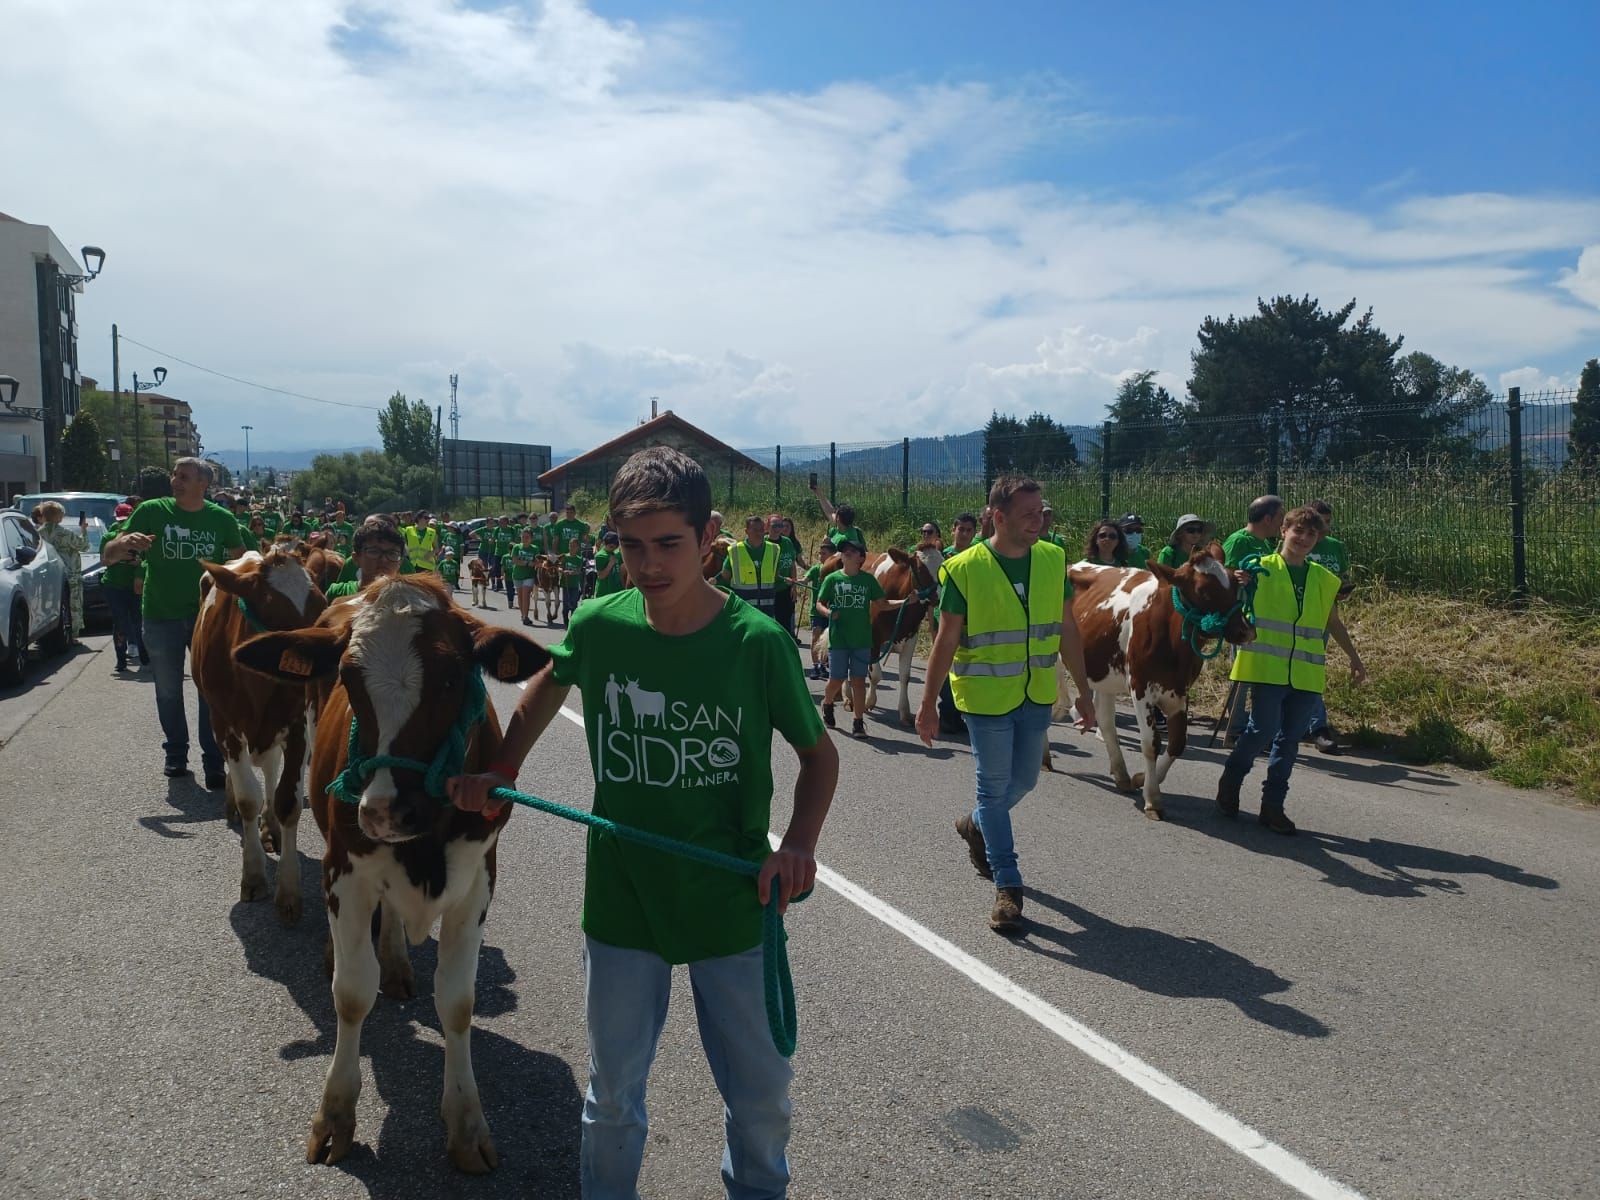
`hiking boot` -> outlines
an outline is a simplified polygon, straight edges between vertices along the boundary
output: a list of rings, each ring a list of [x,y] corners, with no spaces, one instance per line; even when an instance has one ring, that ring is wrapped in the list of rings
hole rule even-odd
[[[1023,892],[1020,887],[998,888],[989,920],[990,928],[998,932],[1007,933],[1019,931],[1022,927]]]
[[[204,775],[205,786],[207,790],[223,790],[226,785],[226,777],[224,771],[220,769],[206,769]]]
[[[1342,753],[1342,749],[1330,729],[1325,728],[1318,731],[1314,739],[1317,749],[1322,753],[1328,755],[1338,755]]]
[[[1219,812],[1224,816],[1232,818],[1237,815],[1240,804],[1240,793],[1244,776],[1232,773],[1225,770],[1219,779],[1216,801]]]
[[[1263,808],[1258,815],[1258,822],[1273,832],[1285,836],[1292,836],[1296,834],[1297,828],[1281,807],[1276,808]]]
[[[836,728],[836,722],[834,710],[834,705],[830,703],[824,703],[822,706],[822,715],[825,726],[829,728]]]
[[[867,740],[868,734],[864,724],[864,719],[858,717],[853,722],[851,732],[852,736],[860,740]]]
[[[969,814],[959,817],[954,824],[958,834],[967,844],[970,862],[983,879],[992,879],[992,873],[987,858],[986,847],[982,834]]]
[[[189,775],[190,771],[186,763],[178,762],[168,762],[163,769],[163,774],[168,778],[181,778]]]

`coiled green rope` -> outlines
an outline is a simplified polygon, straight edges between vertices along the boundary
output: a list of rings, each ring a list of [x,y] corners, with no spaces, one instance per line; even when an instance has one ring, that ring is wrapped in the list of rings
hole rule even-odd
[[[1172,600],[1175,608],[1183,619],[1183,635],[1191,650],[1204,661],[1218,657],[1225,644],[1221,637],[1234,614],[1242,611],[1247,621],[1254,625],[1253,602],[1257,579],[1271,572],[1260,563],[1260,554],[1250,554],[1241,559],[1239,569],[1250,574],[1250,581],[1241,591],[1239,598],[1228,610],[1218,613],[1203,612],[1193,608],[1185,602],[1177,585],[1172,586]],[[1208,653],[1201,643],[1203,638],[1217,638],[1215,644]]]

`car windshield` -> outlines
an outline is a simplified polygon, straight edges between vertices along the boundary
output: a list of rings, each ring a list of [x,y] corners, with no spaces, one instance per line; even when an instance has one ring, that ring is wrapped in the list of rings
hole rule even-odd
[[[61,504],[66,511],[65,524],[76,525],[79,513],[84,513],[92,522],[99,520],[104,528],[115,521],[115,509],[122,500],[122,496],[84,493],[41,493],[20,495],[13,502],[13,506],[27,516],[37,504],[52,500]]]

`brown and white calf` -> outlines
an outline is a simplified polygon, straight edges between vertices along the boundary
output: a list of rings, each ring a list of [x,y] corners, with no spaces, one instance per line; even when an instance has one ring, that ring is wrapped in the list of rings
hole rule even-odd
[[[537,558],[535,580],[537,593],[529,609],[536,614],[539,606],[543,604],[547,624],[554,623],[561,608],[562,595],[561,586],[561,571],[559,558],[554,555],[542,555]]]
[[[1204,665],[1191,647],[1171,594],[1176,586],[1190,610],[1213,615],[1234,610],[1222,636],[1239,645],[1254,638],[1254,630],[1236,606],[1240,598],[1238,583],[1223,565],[1221,547],[1216,545],[1195,552],[1188,563],[1174,569],[1152,561],[1148,570],[1121,569],[1082,561],[1069,568],[1075,591],[1073,607],[1083,644],[1085,665],[1113,781],[1120,790],[1143,790],[1145,816],[1158,821],[1162,816],[1160,785],[1186,745],[1188,692]],[[1130,779],[1116,732],[1116,700],[1125,694],[1132,698],[1145,770]],[[1158,708],[1167,718],[1167,745],[1160,757],[1154,715]]]
[[[385,766],[365,779],[358,803],[347,803],[326,790],[347,764],[352,719],[357,721],[361,756],[389,755],[430,762],[453,730],[480,669],[505,682],[525,679],[550,660],[547,651],[519,633],[485,623],[453,603],[446,586],[431,572],[382,579],[348,600],[332,605],[317,626],[293,632],[264,634],[242,644],[234,654],[242,665],[290,682],[334,679],[318,722],[310,776],[313,811],[326,843],[323,871],[333,962],[332,990],[338,1019],[336,1047],[307,1143],[307,1161],[338,1162],[352,1145],[360,1086],[360,1030],[379,990],[404,999],[414,990],[405,938],[420,943],[439,921],[435,1001],[445,1041],[443,1100],[448,1156],[463,1171],[483,1173],[499,1162],[473,1076],[470,1041],[477,962],[496,873],[496,843],[511,806],[492,819],[458,810],[445,798],[428,794],[422,772]],[[498,749],[502,734],[491,703],[467,732],[464,771],[482,771]],[[372,916],[382,908],[377,955],[371,935]]]
[[[871,628],[873,661],[869,669],[866,705],[869,712],[875,706],[885,647],[897,657],[897,677],[899,685],[898,714],[902,726],[910,727],[913,723],[909,689],[910,673],[917,635],[925,616],[938,603],[934,597],[939,569],[943,561],[942,549],[937,542],[927,541],[919,545],[913,555],[893,546],[881,555],[870,555],[862,568],[874,574],[885,594],[885,601],[873,603]]]
[[[300,779],[307,752],[309,694],[304,682],[280,682],[242,671],[233,660],[234,649],[258,632],[252,621],[274,631],[310,626],[323,613],[327,602],[297,556],[276,546],[265,554],[251,551],[225,565],[206,562],[201,582],[202,600],[191,643],[191,668],[196,687],[208,704],[214,736],[226,762],[226,804],[241,817],[243,856],[240,899],[248,902],[267,895],[266,856],[259,826],[263,815],[279,857],[275,901],[280,918],[290,924],[301,916],[300,867],[296,843],[301,806]]]

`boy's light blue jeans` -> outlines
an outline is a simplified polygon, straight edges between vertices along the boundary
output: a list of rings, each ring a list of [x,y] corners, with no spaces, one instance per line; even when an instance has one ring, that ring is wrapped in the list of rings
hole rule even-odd
[[[586,1000],[590,1077],[581,1119],[581,1187],[584,1200],[635,1200],[647,1133],[646,1082],[668,1009],[673,967],[654,952],[616,947],[585,937]],[[688,964],[701,1041],[715,1081],[724,1101],[725,1147],[720,1170],[728,1200],[771,1200],[785,1196],[790,1174],[786,1157],[791,1111],[787,1090],[794,1072],[774,1047],[765,1009],[760,946],[742,953]]]
[[[1021,887],[1023,881],[1017,862],[1010,811],[1037,783],[1051,720],[1051,705],[1025,702],[1017,709],[1000,717],[961,713],[967,725],[975,764],[977,800],[973,818],[982,835],[996,888]]]

